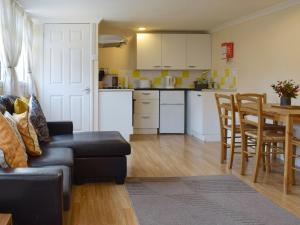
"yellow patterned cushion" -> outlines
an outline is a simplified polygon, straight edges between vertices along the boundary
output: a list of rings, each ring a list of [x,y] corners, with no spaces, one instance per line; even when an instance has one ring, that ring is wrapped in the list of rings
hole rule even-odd
[[[17,123],[17,126],[20,133],[22,137],[26,147],[27,153],[32,156],[38,156],[42,154],[42,152],[39,145],[37,135],[32,125],[29,120],[28,116],[28,112],[25,112],[21,114],[14,114],[13,117]]]
[[[10,124],[4,117],[0,112],[0,148],[3,152],[5,157],[5,160],[9,167],[13,168],[22,167],[27,167],[27,156],[24,148],[20,142],[19,142],[17,137],[13,129]]]
[[[24,97],[20,97],[22,98],[17,98],[14,103],[14,112],[17,114],[21,114],[27,111],[28,111],[29,107],[28,106],[28,100]]]

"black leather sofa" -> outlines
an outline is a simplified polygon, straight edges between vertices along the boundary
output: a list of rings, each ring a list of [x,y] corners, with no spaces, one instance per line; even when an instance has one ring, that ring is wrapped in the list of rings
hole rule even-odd
[[[49,122],[48,125],[50,133],[51,139],[49,143],[41,145],[43,152],[42,156],[29,158],[29,168],[7,169],[0,169],[0,213],[12,213],[13,217],[14,225],[62,225],[63,221],[63,210],[70,210],[71,198],[72,182],[79,183],[106,180],[109,178],[115,178],[117,184],[123,184],[126,177],[126,155],[130,154],[131,150],[130,146],[118,132],[95,132],[73,133],[73,126],[72,122]]]

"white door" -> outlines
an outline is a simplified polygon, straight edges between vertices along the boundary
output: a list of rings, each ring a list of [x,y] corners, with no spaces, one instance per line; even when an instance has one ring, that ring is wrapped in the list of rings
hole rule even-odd
[[[89,131],[91,128],[90,124],[91,114],[91,94],[91,60],[90,29],[89,24],[46,24],[44,28],[44,67],[43,90],[43,102],[46,118],[50,121],[57,121],[68,120],[73,121],[74,131]]]
[[[163,34],[162,37],[162,63],[163,69],[170,70],[178,70],[185,69],[186,65],[186,34]]]
[[[187,46],[186,50],[187,58],[187,69],[191,70],[195,69],[196,70],[211,69],[211,38],[209,34],[187,34]]]
[[[161,34],[140,33],[138,34],[137,35],[137,69],[152,70],[160,70],[161,68],[161,48],[162,43]]]

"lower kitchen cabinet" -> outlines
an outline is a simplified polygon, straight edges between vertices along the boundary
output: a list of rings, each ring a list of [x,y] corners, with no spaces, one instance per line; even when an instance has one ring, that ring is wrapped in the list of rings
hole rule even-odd
[[[211,91],[188,91],[187,96],[187,133],[203,141],[219,141],[220,137],[219,121],[216,103],[215,98],[215,92]],[[229,94],[228,92],[223,94]]]
[[[131,133],[133,135],[132,110],[132,90],[115,90],[105,89],[99,91],[99,131],[119,131],[124,138],[129,141]]]
[[[159,126],[159,91],[153,90],[136,90],[138,91],[134,91],[134,117],[133,115],[134,121],[134,133],[137,134],[157,134],[157,133]]]

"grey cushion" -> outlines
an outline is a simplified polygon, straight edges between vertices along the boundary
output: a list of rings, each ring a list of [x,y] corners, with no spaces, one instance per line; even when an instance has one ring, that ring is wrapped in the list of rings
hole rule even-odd
[[[0,111],[3,115],[5,113],[6,109],[6,107],[1,104],[0,105]]]
[[[38,138],[40,142],[48,142],[50,138],[49,133],[49,128],[48,130],[46,119],[43,112],[41,107],[38,101],[35,96],[32,95],[29,102],[29,117],[32,124],[37,134]]]
[[[6,111],[7,111],[11,114],[15,113],[14,112],[14,100],[13,96],[9,96],[3,95],[4,96],[0,96],[0,103],[4,108],[5,106]]]

